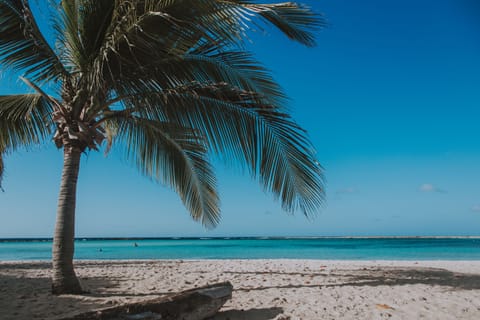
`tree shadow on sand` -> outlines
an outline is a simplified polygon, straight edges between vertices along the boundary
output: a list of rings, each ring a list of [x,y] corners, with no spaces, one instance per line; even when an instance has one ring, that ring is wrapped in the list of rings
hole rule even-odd
[[[340,281],[335,283],[329,283],[327,278],[327,283],[313,284],[294,284],[271,286],[236,288],[240,291],[275,289],[283,288],[287,289],[292,288],[307,288],[336,287],[351,286],[355,287],[370,286],[391,286],[414,285],[418,284],[424,285],[449,287],[453,290],[476,290],[480,289],[480,275],[476,274],[458,273],[436,268],[380,268],[382,269],[346,270],[338,270],[334,275],[335,279],[339,277]],[[304,275],[311,275],[307,273]]]
[[[480,289],[480,275],[476,274],[456,273],[444,269],[430,268],[407,268],[403,269],[393,268],[382,268],[381,270],[375,271],[371,271],[367,274],[350,275],[350,282],[344,283],[341,286],[375,286],[388,285],[392,286],[421,284],[435,286],[443,286],[458,290],[475,290]]]
[[[8,299],[0,299],[0,308],[1,312],[0,319],[17,319],[56,318],[56,317],[107,306],[117,303],[116,298],[106,297],[103,299],[99,299],[88,293],[81,295],[65,295],[57,296],[51,294],[51,281],[49,272],[42,272],[42,274],[37,274],[38,270],[50,269],[50,264],[45,262],[36,262],[28,265],[19,263],[0,264],[0,296],[10,298]],[[100,277],[82,277],[82,282],[87,290],[103,292],[116,292],[120,290],[118,283],[122,279],[116,279]],[[31,268],[35,271],[30,272]]]
[[[227,310],[218,313],[213,317],[208,320],[267,320],[274,319],[278,315],[283,314],[283,308],[273,307],[271,308],[259,308],[244,310]]]

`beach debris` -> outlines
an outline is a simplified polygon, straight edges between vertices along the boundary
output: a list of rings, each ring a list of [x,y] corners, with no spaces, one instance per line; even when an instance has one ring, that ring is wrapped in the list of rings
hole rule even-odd
[[[179,319],[188,320],[202,320],[214,316],[218,311],[232,296],[233,287],[230,282],[225,282],[188,290],[179,293],[167,295],[163,297],[142,301],[124,304],[112,307],[98,309],[83,313],[57,319],[58,320],[161,320],[175,320]]]
[[[394,310],[396,309],[386,304],[376,304],[376,307],[379,309],[390,310]]]

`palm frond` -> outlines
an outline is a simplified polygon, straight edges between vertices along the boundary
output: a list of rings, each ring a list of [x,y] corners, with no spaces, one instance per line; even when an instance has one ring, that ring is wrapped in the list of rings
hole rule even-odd
[[[32,14],[28,1],[20,0],[2,0],[0,3],[0,62],[5,66],[24,73],[36,81],[45,81],[56,80],[66,74],[64,67],[56,54],[47,42],[41,33]]]
[[[257,99],[264,104],[273,104],[281,108],[285,105],[286,97],[280,87],[273,79],[265,68],[261,65],[248,53],[240,51],[228,51],[204,55],[199,52],[193,52],[181,58],[175,57],[168,57],[160,61],[154,62],[141,69],[133,67],[121,74],[114,74],[116,90],[119,95],[133,95],[137,93],[152,92],[194,82],[203,83],[216,83],[225,82],[239,89],[251,92],[256,92]]]
[[[276,27],[292,40],[297,41],[305,45],[310,47],[315,45],[315,39],[313,32],[328,25],[327,23],[321,15],[315,13],[308,7],[304,5],[291,2],[268,4],[257,4],[252,1],[234,0],[221,1],[231,3],[232,6],[240,6],[252,13],[259,16]]]
[[[80,8],[79,17],[79,34],[86,58],[90,65],[93,63],[94,58],[96,58],[105,40],[106,34],[111,24],[116,1],[108,0],[83,0]]]
[[[13,151],[20,147],[27,147],[40,142],[44,139],[51,133],[49,117],[52,109],[49,103],[45,98],[38,94],[26,94],[24,95],[18,95],[0,96],[0,190],[2,190],[2,182],[4,170],[4,166],[3,157],[5,153]]]
[[[216,189],[216,180],[208,160],[205,147],[200,137],[194,130],[175,124],[135,117],[120,117],[110,119],[107,123],[107,127],[113,123],[118,127],[117,139],[123,140],[126,147],[129,158],[134,159],[138,167],[145,175],[172,187],[180,196],[183,202],[191,214],[194,220],[199,221],[206,227],[213,227],[219,222],[220,216],[218,195]]]
[[[187,54],[193,55],[201,53],[205,56],[219,54],[226,50],[241,46],[241,41],[246,35],[246,29],[255,24],[253,17],[257,16],[276,26],[290,38],[309,46],[314,46],[314,38],[312,32],[325,24],[321,18],[306,7],[292,3],[259,5],[246,1],[191,0],[163,1],[138,1],[136,6],[129,2],[129,6],[115,8],[111,25],[107,32],[107,39],[97,58],[96,68],[106,77],[110,76],[112,81],[119,75],[127,75],[131,72],[150,68],[152,63],[156,64],[166,60],[185,59]],[[125,12],[121,16],[118,12]]]
[[[60,8],[61,23],[56,27],[59,38],[64,44],[68,53],[66,56],[74,72],[88,73],[92,68],[94,61],[100,53],[101,48],[105,41],[107,31],[111,28],[112,19],[115,7],[118,6],[119,1],[107,0],[62,0],[60,4]]]
[[[208,36],[208,31],[196,24],[193,17],[189,20],[185,20],[172,16],[167,12],[146,12],[142,14],[130,8],[125,8],[126,15],[120,18],[116,18],[112,25],[116,27],[109,31],[106,41],[99,53],[95,66],[100,70],[102,75],[112,75],[113,80],[118,74],[128,72],[129,68],[134,70],[140,67],[144,67],[152,61],[160,59],[166,55],[170,55],[181,56],[191,48],[196,45],[200,38],[206,37],[212,41],[217,40]],[[193,12],[190,9],[185,12]]]
[[[196,50],[191,53],[187,54],[182,59],[165,59],[164,63],[159,64],[160,68],[166,68],[171,78],[175,78],[177,83],[182,83],[195,80],[201,82],[224,82],[228,83],[232,86],[248,91],[256,92],[258,96],[262,96],[264,100],[277,105],[284,105],[286,97],[279,85],[272,78],[267,69],[255,60],[250,53],[242,51],[228,51],[209,54],[203,54],[200,50]],[[155,80],[160,83],[164,83],[161,79],[157,76]]]
[[[80,72],[86,69],[88,60],[80,37],[79,26],[80,28],[79,13],[81,6],[81,0],[62,0],[60,4],[62,8],[61,13],[61,17],[62,21],[61,26],[63,33],[62,37],[65,42],[64,44],[65,48],[68,53],[66,56],[70,59],[69,64],[74,67],[73,72]]]
[[[193,84],[180,86],[161,93],[154,93],[128,100],[127,104],[143,117],[176,123],[199,130],[206,137],[209,148],[220,156],[247,164],[253,176],[258,176],[265,189],[274,193],[281,201],[283,207],[286,211],[293,212],[299,209],[308,217],[312,214],[323,204],[324,194],[322,169],[315,158],[314,151],[304,131],[286,114],[273,105],[263,104],[256,93],[239,89],[224,83],[191,83]]]
[[[175,18],[178,21],[188,21],[199,28],[197,39],[197,43],[207,39],[213,39],[217,44],[224,43],[231,43],[238,42],[244,34],[244,27],[241,23],[243,13],[239,10],[235,11],[223,1],[211,0],[188,0],[166,1],[153,0],[144,2],[156,3],[155,7],[151,5],[147,7],[153,11],[164,12]]]
[[[166,12],[180,20],[193,21],[198,25],[204,26],[215,38],[228,40],[230,42],[238,40],[245,35],[245,31],[250,28],[253,22],[252,20],[257,16],[261,18],[266,22],[272,24],[291,39],[312,47],[315,43],[313,32],[328,25],[322,16],[313,12],[310,8],[304,5],[291,2],[264,4],[258,4],[253,1],[235,0],[191,0],[163,1],[155,0],[153,1],[140,1],[150,4],[145,6],[146,10]]]
[[[16,95],[0,96],[0,147],[4,150],[14,150],[19,147],[32,145],[41,142],[51,134],[51,127],[52,123],[51,118],[52,112],[52,108],[50,104],[44,97],[39,94],[25,94],[21,95]]]

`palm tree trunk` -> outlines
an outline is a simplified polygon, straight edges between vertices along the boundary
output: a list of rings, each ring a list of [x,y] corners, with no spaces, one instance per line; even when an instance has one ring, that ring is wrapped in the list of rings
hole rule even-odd
[[[53,271],[52,280],[52,293],[57,294],[73,294],[82,292],[80,284],[76,276],[73,266],[75,222],[76,192],[77,182],[80,164],[81,151],[77,148],[69,146],[64,146],[64,164],[58,202],[55,232],[53,243],[52,256]]]

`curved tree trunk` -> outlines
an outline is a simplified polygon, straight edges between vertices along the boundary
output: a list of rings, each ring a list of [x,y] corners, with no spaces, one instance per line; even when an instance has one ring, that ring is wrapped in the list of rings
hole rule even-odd
[[[77,182],[80,164],[81,151],[77,148],[69,146],[64,146],[64,164],[58,202],[57,214],[55,232],[53,244],[52,255],[53,272],[52,279],[52,293],[57,294],[73,294],[82,292],[80,284],[76,276],[73,266],[75,221],[76,193]]]

